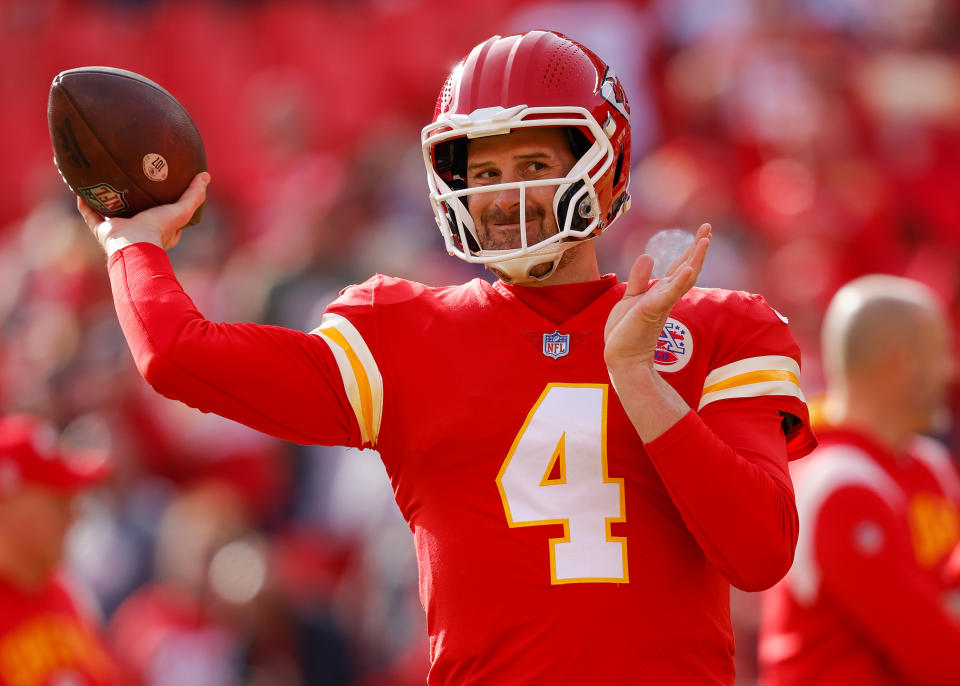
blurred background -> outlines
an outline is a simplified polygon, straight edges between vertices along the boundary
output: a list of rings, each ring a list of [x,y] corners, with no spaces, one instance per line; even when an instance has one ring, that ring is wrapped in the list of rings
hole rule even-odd
[[[170,253],[180,279],[208,319],[272,323],[310,331],[339,289],[380,272],[441,286],[485,274],[446,255],[428,205],[419,138],[447,72],[474,44],[490,36],[550,27],[586,44],[613,65],[626,86],[633,113],[633,208],[598,243],[602,267],[625,277],[635,255],[709,219],[715,236],[701,285],[758,291],[789,319],[804,352],[803,385],[809,397],[822,390],[818,326],[828,299],[843,282],[867,272],[885,272],[913,277],[935,288],[960,322],[960,1],[947,0],[654,0],[580,2],[512,0],[459,3],[416,0],[215,1],[211,0],[0,0],[0,188],[0,412],[30,411],[55,419],[72,443],[109,449],[117,462],[112,482],[88,498],[69,540],[69,567],[95,594],[131,684],[193,686],[401,685],[425,683],[427,646],[410,533],[397,510],[376,453],[282,443],[158,396],[138,376],[115,319],[101,249],[89,235],[53,165],[45,114],[49,82],[62,69],[98,64],[139,71],[171,91],[190,112],[204,138],[212,181],[204,220]],[[756,597],[735,593],[733,607],[738,640],[738,685],[755,683]],[[960,434],[940,436],[960,453]]]

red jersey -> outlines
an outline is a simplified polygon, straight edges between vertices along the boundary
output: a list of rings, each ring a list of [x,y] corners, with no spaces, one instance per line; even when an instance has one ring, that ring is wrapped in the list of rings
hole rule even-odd
[[[866,436],[850,430],[834,429],[817,433],[822,446],[793,470],[801,529],[794,565],[784,580],[765,597],[760,653],[762,683],[766,686],[893,686],[899,684],[960,685],[960,620],[947,610],[945,566],[960,537],[960,482],[949,454],[933,439],[917,438],[902,455],[895,455]]]
[[[599,282],[535,289],[476,281],[442,289],[380,276],[345,290],[312,334],[250,324],[214,324],[200,317],[175,281],[164,252],[152,245],[135,244],[112,255],[109,266],[120,319],[141,372],[162,393],[295,441],[375,447],[387,468],[399,507],[414,533],[430,640],[430,684],[733,684],[733,646],[729,614],[729,583],[753,590],[770,586],[788,569],[796,537],[796,514],[786,461],[813,446],[798,380],[800,354],[784,320],[756,295],[694,288],[673,310],[658,344],[657,367],[694,410],[658,439],[644,446],[613,392],[603,359],[603,327],[625,287],[610,276]]]
[[[57,576],[36,592],[24,592],[0,579],[0,686],[120,686],[115,665],[105,648],[96,625],[76,601],[64,579]]]

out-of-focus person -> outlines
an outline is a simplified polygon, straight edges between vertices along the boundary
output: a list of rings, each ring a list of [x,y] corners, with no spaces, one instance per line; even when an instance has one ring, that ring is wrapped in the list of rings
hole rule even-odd
[[[960,478],[950,454],[935,440],[920,434],[946,429],[948,389],[957,372],[945,310],[931,290],[916,281],[887,275],[869,275],[841,287],[829,305],[822,328],[822,350],[827,389],[817,424],[820,447],[792,470],[801,525],[795,560],[787,577],[765,597],[759,654],[763,686],[891,686],[895,684],[938,685],[960,684],[960,615],[951,606],[950,558],[960,539]]]
[[[65,537],[74,518],[76,493],[108,476],[108,463],[97,455],[61,450],[55,429],[33,415],[10,415],[0,419],[0,686],[119,686],[115,664],[102,639],[93,605],[85,600],[62,567]]]
[[[109,620],[109,636],[117,654],[125,686],[344,686],[357,684],[357,666],[344,628],[336,621],[325,585],[331,567],[314,540],[308,548],[281,531],[268,539],[255,530],[244,494],[230,481],[211,479],[184,488],[168,505],[159,524],[154,553],[155,577],[126,598]],[[313,578],[302,578],[307,565]]]

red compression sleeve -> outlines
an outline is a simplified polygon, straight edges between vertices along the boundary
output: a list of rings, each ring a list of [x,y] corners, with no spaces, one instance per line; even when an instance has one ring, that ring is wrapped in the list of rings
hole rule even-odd
[[[279,327],[251,324],[226,324],[207,321],[197,310],[176,279],[167,254],[158,246],[139,242],[114,253],[107,264],[119,320],[139,371],[158,392],[201,410],[222,415],[269,434],[294,442],[360,446],[359,428],[345,395],[335,358],[321,337]]]
[[[773,585],[786,573],[792,563],[798,532],[798,519],[792,485],[787,468],[786,445],[779,412],[763,400],[740,400],[711,403],[704,411],[702,418],[692,410],[666,432],[645,447],[666,488],[688,527],[708,558],[736,587],[749,591],[763,590]]]

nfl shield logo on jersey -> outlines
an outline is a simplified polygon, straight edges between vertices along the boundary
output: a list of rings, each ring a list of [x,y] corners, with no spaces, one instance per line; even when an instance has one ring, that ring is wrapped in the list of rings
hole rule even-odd
[[[570,334],[562,334],[556,329],[555,332],[543,335],[543,354],[554,359],[567,355],[569,351],[569,346]]]

